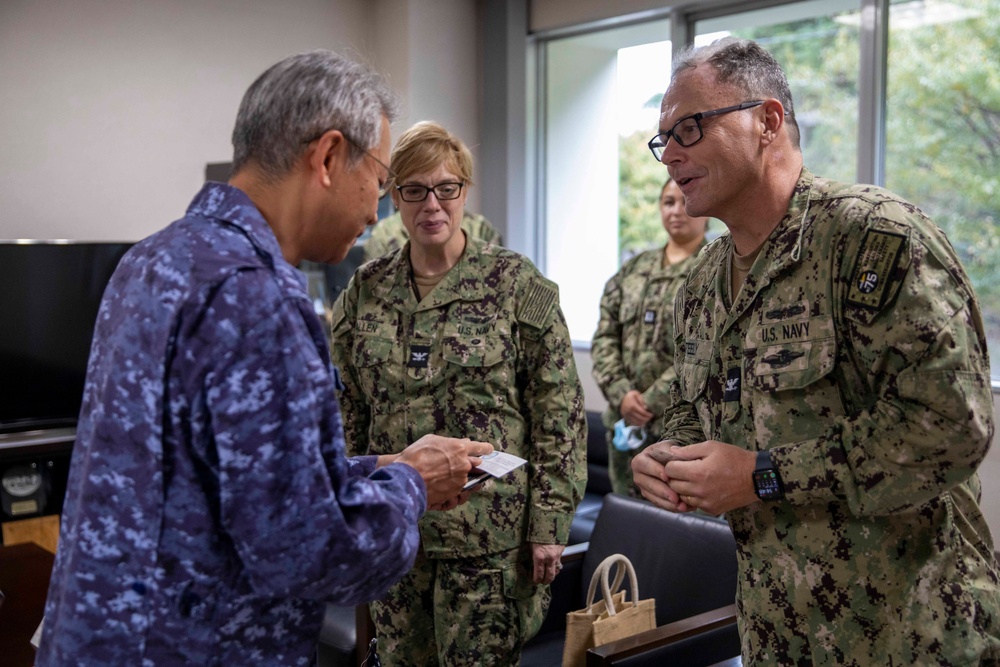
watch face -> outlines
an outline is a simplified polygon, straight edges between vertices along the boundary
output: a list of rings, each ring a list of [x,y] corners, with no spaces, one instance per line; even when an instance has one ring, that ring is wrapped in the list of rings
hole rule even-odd
[[[779,499],[783,497],[783,490],[781,482],[775,470],[771,469],[767,469],[753,472],[753,477],[755,490],[759,498],[764,500]]]

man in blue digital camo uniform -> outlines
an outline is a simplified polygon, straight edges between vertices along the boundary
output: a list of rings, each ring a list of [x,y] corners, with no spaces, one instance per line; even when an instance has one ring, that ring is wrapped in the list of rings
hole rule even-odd
[[[662,104],[659,131],[649,145],[685,192],[689,214],[718,216],[731,231],[704,249],[675,300],[676,376],[661,443],[650,446],[632,462],[636,481],[645,496],[669,510],[725,513],[738,543],[738,608],[744,665],[996,665],[1000,660],[1000,583],[990,533],[979,506],[980,484],[977,471],[993,435],[992,399],[983,320],[968,279],[945,235],[915,206],[878,187],[836,183],[805,170],[786,77],[774,59],[755,43],[729,38],[679,55]]]
[[[207,183],[182,219],[136,245],[123,259],[107,289],[98,318],[37,665],[312,665],[326,601],[353,604],[380,596],[412,566],[419,540],[417,522],[428,507],[454,506],[477,455],[492,451],[488,444],[428,436],[396,456],[347,458],[335,388],[339,383],[320,324],[311,307],[303,275],[293,267],[302,259],[339,262],[376,214],[378,194],[385,178],[395,100],[373,72],[325,50],[284,59],[257,79],[243,99],[233,135],[235,173],[229,184]]]

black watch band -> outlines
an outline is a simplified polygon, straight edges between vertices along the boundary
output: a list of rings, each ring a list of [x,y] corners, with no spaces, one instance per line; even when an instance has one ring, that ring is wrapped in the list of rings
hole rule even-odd
[[[753,482],[756,495],[762,500],[778,500],[784,498],[784,491],[781,477],[773,464],[768,450],[761,450],[756,453],[756,465],[753,474]]]

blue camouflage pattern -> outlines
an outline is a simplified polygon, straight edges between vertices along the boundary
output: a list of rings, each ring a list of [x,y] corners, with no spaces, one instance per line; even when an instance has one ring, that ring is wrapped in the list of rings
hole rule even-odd
[[[37,665],[311,665],[326,602],[351,605],[379,597],[412,566],[418,546],[417,523],[426,508],[425,485],[414,468],[397,463],[375,470],[375,457],[347,458],[335,387],[339,384],[319,320],[313,312],[303,275],[285,260],[272,230],[243,191],[211,182],[196,196],[184,217],[133,247],[122,260],[105,293],[95,333]]]

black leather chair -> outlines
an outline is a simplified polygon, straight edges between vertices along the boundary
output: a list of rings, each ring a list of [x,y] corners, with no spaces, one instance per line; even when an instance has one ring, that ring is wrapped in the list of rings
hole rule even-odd
[[[553,584],[553,601],[540,633],[527,645],[522,657],[522,667],[560,666],[567,613],[585,607],[588,584],[598,564],[609,555],[622,552],[632,561],[638,576],[640,599],[655,598],[657,629],[589,651],[588,664],[640,665],[705,666],[740,655],[734,603],[736,594],[736,544],[725,520],[694,513],[678,514],[662,510],[643,500],[610,494],[605,497],[589,543],[573,545],[564,552],[562,571]]]
[[[568,545],[572,545],[588,541],[603,503],[604,496],[612,491],[609,473],[609,459],[604,425],[599,412],[589,411],[586,414],[588,430],[587,443],[587,464],[588,478],[584,496],[576,511],[571,527]]]

